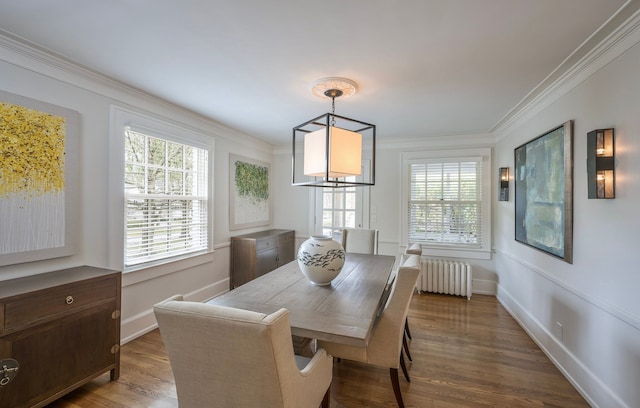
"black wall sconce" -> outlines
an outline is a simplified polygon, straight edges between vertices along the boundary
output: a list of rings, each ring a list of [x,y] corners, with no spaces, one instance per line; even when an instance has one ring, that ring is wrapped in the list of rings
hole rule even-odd
[[[509,167],[500,167],[499,170],[499,201],[509,201]]]
[[[607,129],[598,129],[587,133],[587,162],[588,184],[588,198],[591,199],[615,198],[615,160],[614,137],[614,128]]]

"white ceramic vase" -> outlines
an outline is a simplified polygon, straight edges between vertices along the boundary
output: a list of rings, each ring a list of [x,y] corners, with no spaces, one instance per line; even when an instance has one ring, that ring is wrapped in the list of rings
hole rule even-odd
[[[298,265],[305,276],[310,282],[316,285],[321,286],[329,285],[334,278],[341,272],[345,259],[345,252],[341,244],[329,236],[319,235],[321,236],[311,236],[309,239],[302,243],[298,251],[297,258]]]

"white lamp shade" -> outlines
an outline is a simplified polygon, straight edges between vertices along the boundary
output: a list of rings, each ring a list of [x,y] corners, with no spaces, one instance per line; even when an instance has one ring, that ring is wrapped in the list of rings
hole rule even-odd
[[[328,169],[329,177],[336,178],[361,175],[362,149],[362,135],[358,133],[333,126],[329,126],[329,158]],[[324,177],[327,172],[326,154],[327,140],[327,129],[322,129],[306,134],[304,140],[304,174],[307,176],[320,177]]]

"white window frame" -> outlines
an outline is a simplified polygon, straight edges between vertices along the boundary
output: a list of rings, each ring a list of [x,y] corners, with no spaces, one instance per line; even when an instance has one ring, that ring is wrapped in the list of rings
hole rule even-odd
[[[370,186],[356,186],[355,189],[355,198],[356,202],[355,213],[355,228],[369,228],[370,198]],[[312,214],[312,219],[310,222],[312,226],[311,230],[318,234],[323,234],[323,212],[326,208],[323,208],[323,192],[326,190],[345,190],[341,187],[335,188],[325,187],[327,188],[312,188],[310,200],[314,203]],[[363,160],[363,174],[366,179],[370,171],[371,162],[368,160]],[[339,231],[346,226],[338,227],[334,224],[331,231]]]
[[[410,163],[421,160],[428,161],[432,160],[445,161],[449,159],[456,161],[470,157],[480,157],[482,160],[481,221],[480,245],[472,246],[454,244],[422,242],[423,255],[456,258],[479,259],[491,259],[492,238],[491,227],[491,196],[490,191],[491,181],[490,176],[491,148],[475,148],[474,149],[442,150],[405,152],[401,153],[402,170],[401,175],[401,245],[405,247],[409,244],[408,239],[408,205],[410,194],[410,180],[409,167]]]
[[[148,268],[180,262],[185,264],[174,268],[163,268],[164,272],[168,273],[186,266],[192,266],[211,261],[213,249],[213,178],[214,138],[204,135],[182,126],[153,117],[135,112],[116,106],[111,106],[109,178],[109,208],[108,221],[109,251],[108,258],[110,267],[120,270],[126,273]],[[129,128],[148,135],[199,148],[208,151],[208,189],[207,212],[207,246],[204,250],[129,266],[124,265],[125,237],[125,214],[126,202],[124,189],[125,155],[125,131]]]

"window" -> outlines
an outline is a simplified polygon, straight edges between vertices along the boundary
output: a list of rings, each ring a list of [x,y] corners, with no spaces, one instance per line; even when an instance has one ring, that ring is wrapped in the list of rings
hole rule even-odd
[[[481,228],[480,220],[481,214],[481,160],[466,160],[464,161],[430,162],[419,162],[410,164],[410,185],[409,212],[409,241],[413,242],[420,241],[454,244],[475,245],[479,244]]]
[[[357,215],[361,218],[361,214],[356,214],[357,209],[356,206],[357,201],[356,192],[356,187],[334,188],[325,188],[321,188],[321,214],[322,226],[321,224],[322,235],[328,235],[332,237],[333,233],[344,228],[355,228]]]
[[[126,125],[124,129],[124,149],[125,153],[124,174],[125,214],[124,265],[126,267],[206,250],[208,249],[208,151],[186,143],[180,143],[149,131],[138,131]]]
[[[319,234],[333,236],[335,232],[342,230],[344,228],[369,228],[369,195],[370,191],[368,186],[364,187],[320,188],[314,188],[315,198],[314,230]],[[356,180],[361,181],[369,176],[371,164],[369,160],[363,160],[362,172],[363,176],[348,177],[344,180]]]
[[[468,252],[478,251],[488,253],[490,249],[490,208],[487,177],[490,149],[471,149],[452,152],[414,152],[404,154],[403,164],[405,168],[403,187],[406,200],[403,204],[403,235],[406,242],[421,242],[424,248],[431,248],[433,254],[440,256],[464,256],[471,257]],[[466,251],[458,253],[445,251]],[[478,257],[483,258],[486,254]]]

